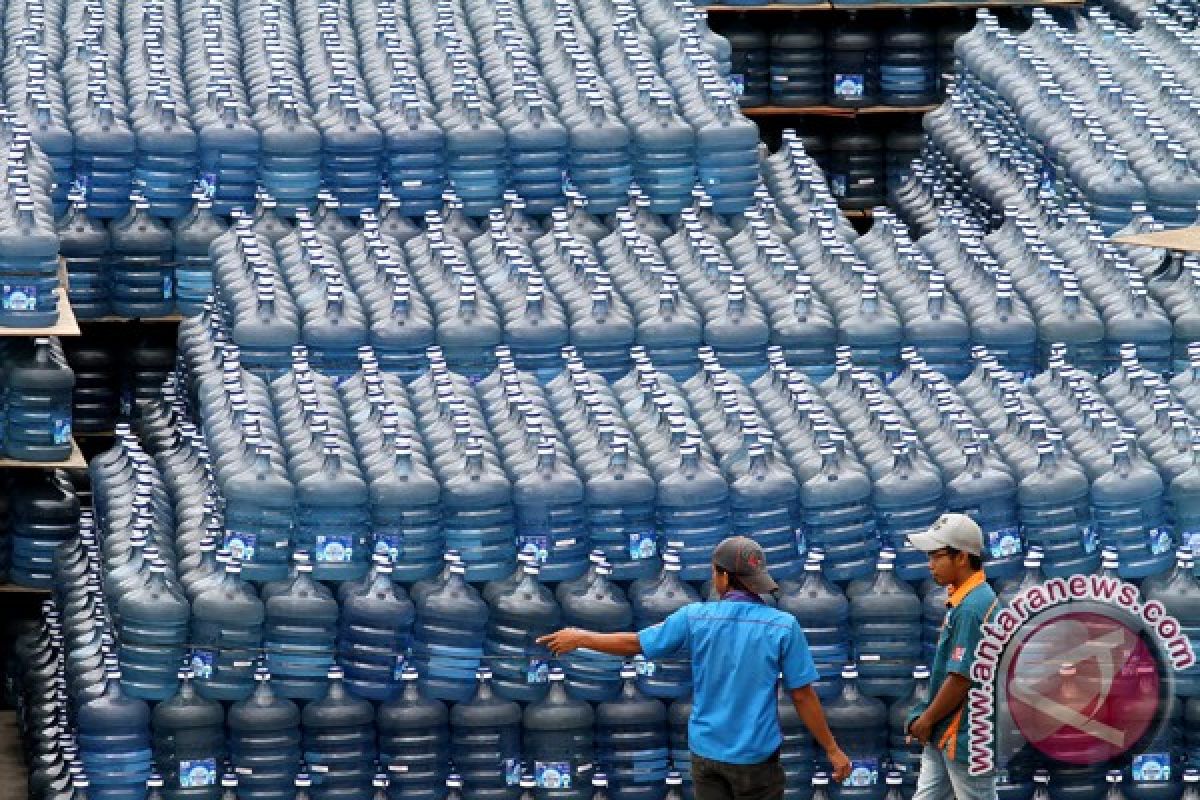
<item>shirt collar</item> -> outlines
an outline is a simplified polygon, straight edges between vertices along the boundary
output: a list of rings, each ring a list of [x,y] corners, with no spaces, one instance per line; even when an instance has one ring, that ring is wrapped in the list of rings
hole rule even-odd
[[[955,587],[948,597],[946,604],[948,607],[955,608],[965,599],[970,592],[985,582],[986,578],[984,571],[981,569],[973,573],[961,586]]]
[[[731,589],[721,595],[720,599],[724,601],[745,602],[764,604],[762,598],[755,594],[735,589]]]

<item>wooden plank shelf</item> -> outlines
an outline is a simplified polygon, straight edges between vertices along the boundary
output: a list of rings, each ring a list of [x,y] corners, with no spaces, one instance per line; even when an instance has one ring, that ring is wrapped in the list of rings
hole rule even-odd
[[[0,458],[0,469],[86,469],[87,461],[74,438],[72,438],[72,453],[66,460],[55,462],[41,462],[29,461],[7,458]]]
[[[902,3],[882,2],[861,3],[832,1],[832,6],[835,11],[860,11],[919,10],[970,10],[983,8],[994,9],[1007,9],[1038,7],[1059,8],[1082,8],[1084,4],[1083,0],[1006,0],[1002,2],[987,2],[987,0],[951,0],[947,1],[935,0],[928,2],[906,2]]]
[[[80,320],[80,324],[84,325],[99,324],[134,323],[134,322],[151,323],[178,323],[182,321],[183,317],[180,313],[174,313],[165,316],[149,317],[127,317],[115,315],[110,315],[97,318]]]
[[[1038,7],[1059,8],[1082,8],[1085,0],[1004,0],[1000,3],[987,0],[932,0],[926,2],[903,0],[899,2],[849,2],[833,0],[828,2],[798,4],[774,3],[748,5],[726,4],[717,4],[701,7],[705,11],[718,15],[744,13],[786,13],[836,11],[846,12],[857,11],[928,10],[967,10],[983,8],[997,9]]]
[[[733,13],[787,13],[810,12],[827,12],[832,10],[834,6],[829,2],[790,4],[784,3],[753,5],[744,6],[740,5],[718,4],[698,7],[702,10],[712,13],[720,14]]]
[[[866,115],[899,114],[923,114],[938,108],[937,104],[906,107],[886,106],[871,106],[856,108],[847,108],[831,106],[808,106],[796,107],[774,106],[754,106],[741,108],[742,114],[751,119],[760,119],[780,117],[818,116],[851,118]]]
[[[7,595],[23,595],[33,597],[45,597],[50,595],[49,589],[37,588],[8,583],[4,583],[0,585],[0,594]]]

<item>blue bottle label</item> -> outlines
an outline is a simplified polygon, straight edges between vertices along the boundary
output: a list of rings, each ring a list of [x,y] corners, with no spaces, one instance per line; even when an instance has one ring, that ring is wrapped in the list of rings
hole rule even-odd
[[[830,192],[836,197],[841,197],[845,196],[847,188],[847,178],[843,175],[830,174],[829,177]]]
[[[1016,525],[994,530],[987,531],[989,551],[993,558],[1004,558],[1017,555],[1022,551],[1020,532]]]
[[[642,560],[654,557],[657,553],[658,544],[656,532],[651,531],[647,532],[633,532],[629,534],[629,555],[631,560]]]
[[[836,73],[834,77],[834,92],[836,97],[842,99],[861,99],[865,93],[865,76],[860,73]]]
[[[318,534],[316,538],[315,556],[317,561],[329,563],[347,563],[352,560],[353,550],[353,541],[352,536],[345,534]]]
[[[217,187],[217,174],[214,172],[208,172],[201,175],[197,183],[197,188],[205,193],[206,198],[210,199],[215,196]]]
[[[212,679],[214,671],[215,654],[212,650],[202,649],[192,649],[189,659],[190,667],[195,677],[199,679]]]
[[[729,79],[734,92],[736,96],[740,97],[745,94],[745,76],[738,73],[731,73]]]
[[[55,418],[53,422],[53,440],[55,444],[65,444],[71,440],[72,428],[72,420],[69,418]]]
[[[1092,525],[1085,525],[1082,529],[1081,538],[1085,553],[1090,554],[1096,551],[1098,544],[1098,535],[1095,529]]]
[[[570,762],[548,762],[534,761],[534,777],[538,788],[557,789],[571,788],[572,773]]]
[[[509,758],[504,760],[504,766],[505,782],[507,786],[519,786],[522,773],[522,763],[520,759]]]
[[[1184,530],[1181,535],[1181,546],[1187,547],[1193,555],[1200,555],[1200,530]]]
[[[528,665],[526,675],[527,684],[547,684],[549,681],[548,677],[549,673],[549,663],[546,659],[530,658]]]
[[[548,545],[549,537],[544,535],[536,535],[522,534],[517,537],[518,551],[534,555],[538,564],[544,564],[548,558]]]
[[[657,669],[655,662],[648,660],[642,655],[637,655],[634,660],[634,667],[637,674],[644,677],[651,677],[656,673]]]
[[[1171,758],[1169,753],[1148,753],[1134,756],[1132,763],[1132,777],[1135,782],[1166,782],[1171,780]]]
[[[794,530],[794,535],[797,553],[800,558],[804,557],[807,553],[808,548],[806,531],[803,526],[797,526]]]
[[[878,759],[871,758],[851,761],[851,773],[843,784],[847,786],[873,786],[878,783],[879,763]]]
[[[1053,159],[1047,156],[1042,159],[1040,174],[1040,178],[1041,190],[1053,193],[1056,185],[1056,169]]]
[[[217,769],[215,759],[209,758],[208,759],[184,760],[179,761],[179,783],[181,789],[194,788],[217,785]]]
[[[173,277],[169,274],[163,276],[163,295],[164,299],[168,299],[172,297],[173,289]]]
[[[405,655],[396,655],[393,670],[393,680],[399,680],[402,678],[403,672],[407,665],[407,660]]]
[[[376,554],[386,555],[393,565],[398,564],[401,556],[403,545],[402,536],[395,534],[376,534],[373,552]]]
[[[1158,527],[1151,529],[1148,533],[1150,551],[1154,555],[1159,555],[1173,550],[1175,545],[1168,528],[1164,527]]]
[[[0,303],[4,310],[19,311],[34,311],[37,307],[37,287],[30,285],[18,285],[4,284],[0,292]]]
[[[223,548],[229,551],[234,558],[242,562],[253,561],[256,550],[257,534],[234,531],[226,531],[223,542]]]

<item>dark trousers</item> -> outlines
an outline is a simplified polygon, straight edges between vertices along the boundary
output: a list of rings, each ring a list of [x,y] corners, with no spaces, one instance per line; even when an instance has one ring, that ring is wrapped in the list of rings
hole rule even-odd
[[[746,765],[725,763],[705,758],[693,753],[691,757],[693,785],[695,800],[782,800],[785,786],[785,775],[777,752],[763,763]]]

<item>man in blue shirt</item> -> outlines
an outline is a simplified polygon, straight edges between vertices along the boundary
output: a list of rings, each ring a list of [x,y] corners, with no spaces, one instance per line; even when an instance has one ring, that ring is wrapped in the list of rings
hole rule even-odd
[[[689,745],[692,752],[692,777],[696,800],[778,800],[784,796],[784,773],[778,757],[783,738],[778,719],[776,688],[780,675],[800,717],[828,757],[836,782],[847,778],[851,764],[834,740],[812,684],[818,677],[804,633],[794,617],[764,604],[759,596],[778,590],[767,570],[765,556],[760,546],[749,538],[738,536],[722,540],[713,553],[713,584],[721,599],[717,602],[690,604],[670,615],[664,622],[636,633],[601,633],[569,628],[538,639],[557,655],[584,648],[615,655],[664,658],[685,647],[691,652],[693,675],[693,708],[689,723]]]

